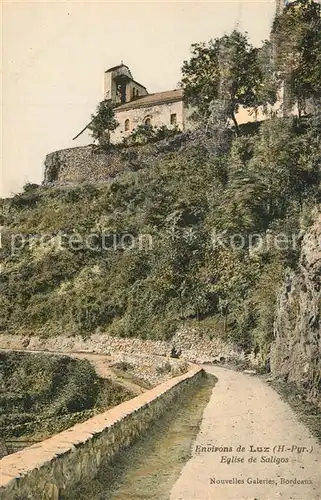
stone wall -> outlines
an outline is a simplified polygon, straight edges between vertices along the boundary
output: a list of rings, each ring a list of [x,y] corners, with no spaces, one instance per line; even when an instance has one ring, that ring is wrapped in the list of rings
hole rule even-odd
[[[244,352],[239,348],[226,341],[216,337],[211,337],[205,333],[201,335],[197,330],[191,329],[181,329],[169,341],[144,340],[137,338],[122,338],[111,336],[101,333],[93,334],[89,338],[85,339],[80,336],[61,336],[45,338],[41,338],[34,336],[29,337],[18,335],[0,334],[0,348],[7,349],[13,349],[42,350],[66,353],[69,352],[90,352],[104,354],[113,356],[118,353],[122,353],[136,355],[140,353],[141,355],[166,356],[177,355],[179,359],[197,363],[216,362],[223,360],[228,361],[238,360],[242,361],[246,359]],[[252,358],[251,363],[256,362]]]
[[[159,161],[171,151],[177,150],[185,143],[188,138],[188,134],[180,134],[173,138],[149,144],[126,147],[116,146],[107,151],[99,146],[91,145],[60,150],[47,154],[44,163],[44,185],[57,184],[67,184],[92,183],[101,182],[112,179],[126,172],[133,171],[153,166],[156,160]]]
[[[84,479],[94,478],[103,460],[111,461],[118,453],[136,440],[171,404],[176,398],[199,381],[203,375],[203,369],[194,366],[188,373],[170,380],[106,412],[96,416],[61,433],[45,441],[3,458],[0,462],[0,499],[5,500],[31,499],[36,500],[57,500],[64,489],[73,485]]]
[[[277,310],[275,325],[275,338],[271,351],[271,370],[274,375],[282,377],[289,382],[293,382],[306,393],[309,400],[321,406],[321,251],[320,247],[321,241],[321,213],[310,230],[306,234],[303,240],[299,267],[296,273],[292,273],[288,278],[280,295]]]
[[[126,374],[134,377],[137,381],[142,381],[148,384],[150,388],[162,383],[171,378],[182,374],[188,371],[189,367],[189,363],[182,360],[146,354],[131,353],[127,353],[123,351],[115,352],[111,351],[110,356],[111,361],[110,366],[113,370],[118,369],[123,370],[122,366],[125,367]],[[82,356],[91,355],[81,353]]]
[[[45,159],[44,184],[58,183],[65,184],[71,183],[94,182],[103,181],[115,177],[126,170],[129,170],[130,165],[124,160],[123,162],[121,151],[111,151],[107,152],[103,149],[93,145],[86,146],[61,150],[48,154]]]

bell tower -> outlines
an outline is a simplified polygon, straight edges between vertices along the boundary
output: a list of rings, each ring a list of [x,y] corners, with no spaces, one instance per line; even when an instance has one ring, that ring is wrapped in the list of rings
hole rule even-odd
[[[116,105],[125,103],[127,94],[126,89],[129,82],[133,80],[132,75],[129,69],[125,64],[121,63],[120,65],[112,67],[105,71],[104,78],[104,99],[110,99],[112,103]]]

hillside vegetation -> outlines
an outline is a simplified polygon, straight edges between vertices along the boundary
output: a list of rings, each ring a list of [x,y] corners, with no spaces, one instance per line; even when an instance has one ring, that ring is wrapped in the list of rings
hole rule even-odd
[[[94,332],[154,339],[169,339],[183,322],[233,342],[246,350],[259,353],[262,363],[267,359],[271,341],[278,293],[297,267],[302,237],[320,206],[321,126],[321,5],[309,0],[299,0],[286,6],[274,19],[270,39],[259,48],[251,46],[248,35],[235,30],[228,35],[192,45],[190,60],[182,63],[182,83],[185,102],[193,107],[198,126],[191,132],[170,137],[165,130],[155,133],[148,127],[135,131],[130,140],[119,146],[106,147],[105,129],[114,130],[112,103],[101,104],[91,123],[92,136],[101,143],[94,152],[104,151],[109,160],[105,180],[109,172],[119,176],[106,182],[74,185],[44,186],[27,185],[22,193],[2,202],[3,263],[0,278],[0,331],[50,336],[68,333],[88,336]],[[270,120],[240,126],[236,118],[240,105],[255,112],[260,106]],[[297,118],[275,118],[273,107],[282,88],[284,92],[284,114],[296,106]],[[66,167],[55,152],[47,170],[47,182],[56,181],[59,170]],[[112,156],[117,150],[121,165],[112,166]],[[289,308],[295,318],[301,311]]]
[[[3,247],[3,268],[0,276],[1,296],[1,331],[49,336],[65,333],[87,335],[99,331],[124,336],[139,336],[145,338],[170,338],[182,322],[196,324],[247,349],[260,351],[264,359],[273,333],[273,320],[277,295],[289,269],[296,269],[302,233],[312,222],[311,212],[320,201],[320,169],[321,159],[320,136],[321,116],[299,121],[291,118],[269,120],[250,129],[243,127],[239,136],[233,135],[232,131],[225,131],[223,139],[219,133],[197,132],[177,151],[170,152],[146,168],[126,174],[106,184],[54,187],[27,186],[23,193],[2,201]],[[276,234],[284,241],[275,240]]]
[[[0,398],[1,406],[2,438],[8,440],[15,438],[42,439],[61,431],[123,401],[131,398],[132,394],[126,389],[110,380],[99,378],[90,363],[86,360],[77,360],[64,356],[44,355],[19,352],[0,352],[1,380],[1,394]]]

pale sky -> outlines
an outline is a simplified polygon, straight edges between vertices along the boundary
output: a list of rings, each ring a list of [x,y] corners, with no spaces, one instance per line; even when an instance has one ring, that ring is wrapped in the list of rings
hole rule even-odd
[[[180,72],[183,60],[188,58],[190,46],[193,42],[205,41],[231,31],[239,23],[239,29],[248,31],[252,42],[257,45],[268,36],[275,9],[274,0],[241,1],[146,1],[58,2],[2,2],[3,77],[2,116],[3,131],[2,135],[3,151],[1,196],[8,196],[19,191],[26,182],[41,183],[43,176],[43,162],[46,154],[61,148],[73,147],[90,143],[90,137],[85,133],[76,141],[71,140],[88,122],[97,105],[103,98],[103,74],[106,69],[122,61],[129,66],[134,78],[153,92],[175,88],[181,77]]]

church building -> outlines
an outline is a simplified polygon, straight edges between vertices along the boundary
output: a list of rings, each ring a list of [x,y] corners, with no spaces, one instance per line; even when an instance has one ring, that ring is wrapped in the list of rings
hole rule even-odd
[[[123,138],[131,134],[136,127],[140,125],[147,125],[157,127],[166,126],[170,128],[178,127],[179,129],[185,131],[188,127],[188,117],[190,113],[184,104],[183,99],[183,89],[177,89],[149,94],[145,86],[137,82],[133,77],[130,70],[126,65],[122,63],[105,71],[104,80],[104,99],[110,99],[115,106],[114,110],[116,119],[119,125],[112,134],[112,142],[120,142]]]
[[[111,142],[116,143],[121,142],[124,137],[128,137],[139,125],[146,125],[156,127],[165,126],[169,128],[178,127],[182,132],[193,128],[197,125],[190,118],[193,111],[190,107],[185,104],[183,98],[183,89],[179,88],[171,90],[153,93],[149,93],[145,86],[135,81],[130,70],[125,64],[121,64],[110,68],[104,73],[104,99],[111,100],[114,106],[115,117],[119,125],[111,134]],[[268,115],[260,108],[255,111],[252,109],[244,109],[241,105],[236,117],[239,124],[267,119]],[[272,108],[275,114],[280,114],[280,102]]]

